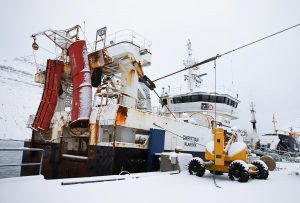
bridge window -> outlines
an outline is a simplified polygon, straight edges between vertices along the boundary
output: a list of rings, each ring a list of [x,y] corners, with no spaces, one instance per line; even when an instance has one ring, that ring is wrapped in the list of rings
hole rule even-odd
[[[224,99],[224,103],[227,104],[229,99],[226,97]]]
[[[238,104],[236,101],[234,107],[237,108]]]
[[[230,101],[229,97],[226,104],[229,105],[231,104],[231,99]]]
[[[162,106],[167,105],[167,99],[163,99],[162,102]]]
[[[209,101],[210,102],[215,103],[216,101],[216,96],[212,96],[211,94]]]
[[[198,96],[202,96],[200,95],[192,95],[191,98],[191,102],[197,102],[201,100],[202,99]]]
[[[225,103],[225,97],[219,96],[217,97],[217,101],[215,102],[220,103]]]
[[[182,103],[187,103],[191,101],[191,100],[190,96],[183,96],[182,99]]]
[[[181,97],[175,97],[174,99],[173,97],[173,102],[174,104],[178,103],[182,103],[182,101]]]
[[[202,95],[202,101],[207,102],[209,102],[209,95]]]
[[[223,96],[207,95],[192,95],[190,96],[175,97],[169,102],[174,104],[181,103],[198,102],[210,102],[214,103],[214,102],[222,104],[225,104],[231,106],[237,109],[238,103],[228,98]],[[167,101],[168,100],[164,101],[165,99],[163,101],[164,105]]]

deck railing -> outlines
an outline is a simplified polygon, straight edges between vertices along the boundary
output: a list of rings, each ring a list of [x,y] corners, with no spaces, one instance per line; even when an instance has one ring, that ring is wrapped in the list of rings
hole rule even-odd
[[[43,149],[37,148],[29,148],[23,147],[25,148],[0,148],[0,151],[37,151],[41,153],[41,155],[40,162],[34,163],[23,163],[17,164],[19,163],[7,164],[0,164],[0,169],[1,167],[5,167],[22,166],[35,166],[39,165],[39,175],[41,174],[43,161],[44,151]]]

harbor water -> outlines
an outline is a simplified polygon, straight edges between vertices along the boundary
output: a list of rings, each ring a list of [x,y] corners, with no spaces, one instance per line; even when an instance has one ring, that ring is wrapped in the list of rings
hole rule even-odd
[[[0,164],[20,164],[22,160],[22,151],[4,151],[0,150]],[[0,179],[5,178],[13,177],[17,177],[20,176],[20,171],[21,167],[19,166],[0,166]],[[24,143],[25,142],[19,141],[1,141],[0,139],[0,149],[3,148],[18,148],[23,147]]]

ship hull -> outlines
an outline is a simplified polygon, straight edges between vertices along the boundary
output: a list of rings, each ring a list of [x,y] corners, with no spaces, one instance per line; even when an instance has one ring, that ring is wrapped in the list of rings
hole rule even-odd
[[[76,155],[65,157],[60,153],[61,147],[59,143],[47,143],[37,142],[33,143],[26,141],[23,147],[32,147],[44,149],[44,154],[42,170],[42,174],[47,179],[71,178],[96,176],[113,175],[119,174],[123,171],[124,172],[134,173],[147,172],[147,163],[148,149],[143,149],[122,147],[100,146],[90,146],[88,147],[86,159],[78,158],[79,157],[85,157]],[[40,160],[40,154],[36,152],[25,151],[23,154],[22,163],[39,162]],[[23,166],[21,169],[21,176],[37,175],[39,171],[39,166]],[[152,169],[154,171],[159,171],[159,160],[157,155],[154,161]],[[191,153],[192,155],[204,158],[204,153],[198,151],[196,152],[190,151],[184,153]]]

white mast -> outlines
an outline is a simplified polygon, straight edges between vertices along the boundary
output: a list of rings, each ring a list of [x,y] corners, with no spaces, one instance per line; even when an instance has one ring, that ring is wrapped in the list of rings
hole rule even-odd
[[[275,115],[273,112],[273,120],[272,120],[274,132],[276,135],[278,131],[276,128],[276,125],[277,121],[275,119]]]
[[[200,78],[204,75],[206,75],[207,74],[197,75],[196,71],[199,69],[196,67],[195,67],[193,68],[188,69],[188,75],[184,75],[184,79],[187,83],[187,87],[190,92],[194,92],[193,91],[195,87],[199,87],[203,80]],[[187,59],[183,61],[183,63],[185,67],[189,67],[195,64],[196,63],[195,59],[192,58],[192,44],[190,40],[191,39],[188,39],[187,48]]]
[[[257,133],[256,124],[256,120],[255,115],[256,111],[255,111],[253,102],[251,102],[250,109],[251,107],[250,111],[252,116],[251,124],[252,123],[253,128],[253,132],[256,133]]]
[[[192,64],[192,53],[191,42],[189,38],[188,41],[188,42],[186,46],[187,46],[187,56],[188,54],[187,60],[184,60],[183,64],[187,67],[191,66]],[[188,89],[189,91],[193,92],[192,81],[192,75],[194,71],[191,69],[188,70],[188,75],[185,75],[185,80],[187,81]]]

